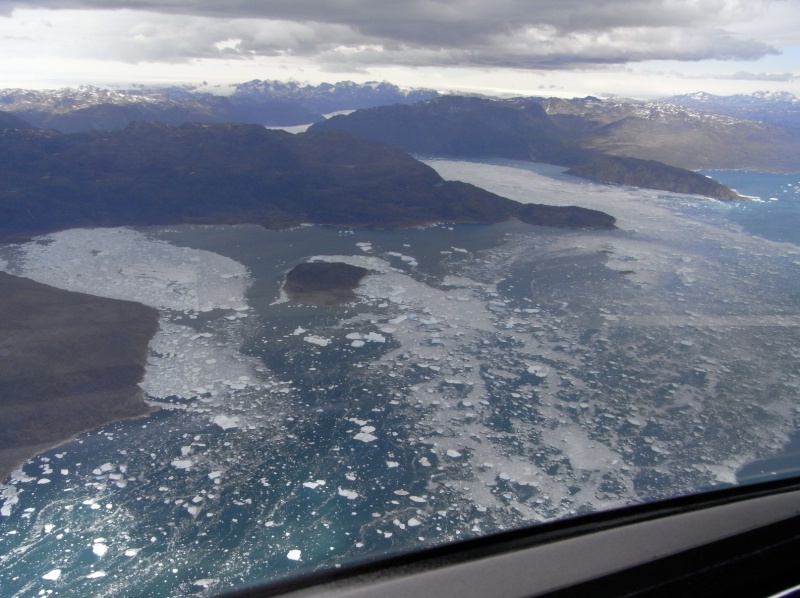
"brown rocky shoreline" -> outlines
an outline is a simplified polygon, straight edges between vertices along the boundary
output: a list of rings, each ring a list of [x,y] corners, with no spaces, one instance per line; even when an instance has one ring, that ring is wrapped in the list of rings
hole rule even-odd
[[[144,374],[149,342],[158,329],[158,311],[138,303],[100,297],[63,290],[0,272],[0,406],[3,416],[0,420],[0,480],[5,479],[14,468],[32,456],[64,442],[79,433],[110,422],[146,414],[150,410],[138,385]]]

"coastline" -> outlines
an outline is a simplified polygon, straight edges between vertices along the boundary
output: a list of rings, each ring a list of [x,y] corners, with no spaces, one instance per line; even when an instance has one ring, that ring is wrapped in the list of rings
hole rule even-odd
[[[5,480],[12,471],[30,457],[64,443],[80,433],[110,422],[146,415],[152,411],[138,385],[143,379],[150,341],[158,329],[158,310],[138,303],[101,297],[59,289],[24,278],[0,272],[0,352],[0,403],[4,416],[0,426],[0,479]]]

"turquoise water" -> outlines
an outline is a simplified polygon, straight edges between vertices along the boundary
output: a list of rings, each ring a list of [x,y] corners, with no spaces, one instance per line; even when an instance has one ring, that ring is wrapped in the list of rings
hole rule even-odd
[[[701,172],[736,190],[741,194],[759,198],[758,202],[744,203],[736,205],[729,215],[730,219],[752,233],[774,241],[800,244],[800,174],[779,174],[732,170],[710,170]]]

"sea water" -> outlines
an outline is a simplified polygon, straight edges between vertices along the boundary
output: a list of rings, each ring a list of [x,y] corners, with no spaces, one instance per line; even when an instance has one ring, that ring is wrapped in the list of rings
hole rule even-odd
[[[253,226],[174,227],[69,231],[1,251],[6,270],[66,288],[140,300],[161,309],[161,329],[153,340],[143,388],[158,411],[146,418],[106,425],[27,462],[5,486],[0,527],[0,596],[202,595],[520,526],[737,482],[745,464],[779,454],[797,428],[800,253],[796,239],[777,239],[751,229],[742,216],[785,200],[739,205],[576,180],[556,167],[513,162],[429,160],[445,178],[465,180],[519,201],[591,207],[618,217],[618,231],[576,231],[532,227],[516,222],[494,225],[438,225],[399,231],[373,231],[314,226],[276,232]],[[354,304],[330,307],[293,304],[280,290],[283,277],[295,264],[310,260],[343,261],[368,268]],[[757,195],[740,180],[739,192]]]
[[[747,231],[771,240],[787,242],[796,244],[800,243],[800,174],[782,174],[733,170],[710,170],[701,172],[736,190],[743,195],[753,197],[756,201],[736,203],[729,212],[730,219],[740,225]]]

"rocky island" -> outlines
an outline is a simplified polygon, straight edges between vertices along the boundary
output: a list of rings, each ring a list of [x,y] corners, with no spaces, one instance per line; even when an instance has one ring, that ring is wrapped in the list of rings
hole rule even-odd
[[[283,289],[292,301],[303,303],[330,305],[337,305],[352,302],[357,298],[353,291],[368,272],[365,268],[339,262],[308,262],[299,264],[287,273]]]

